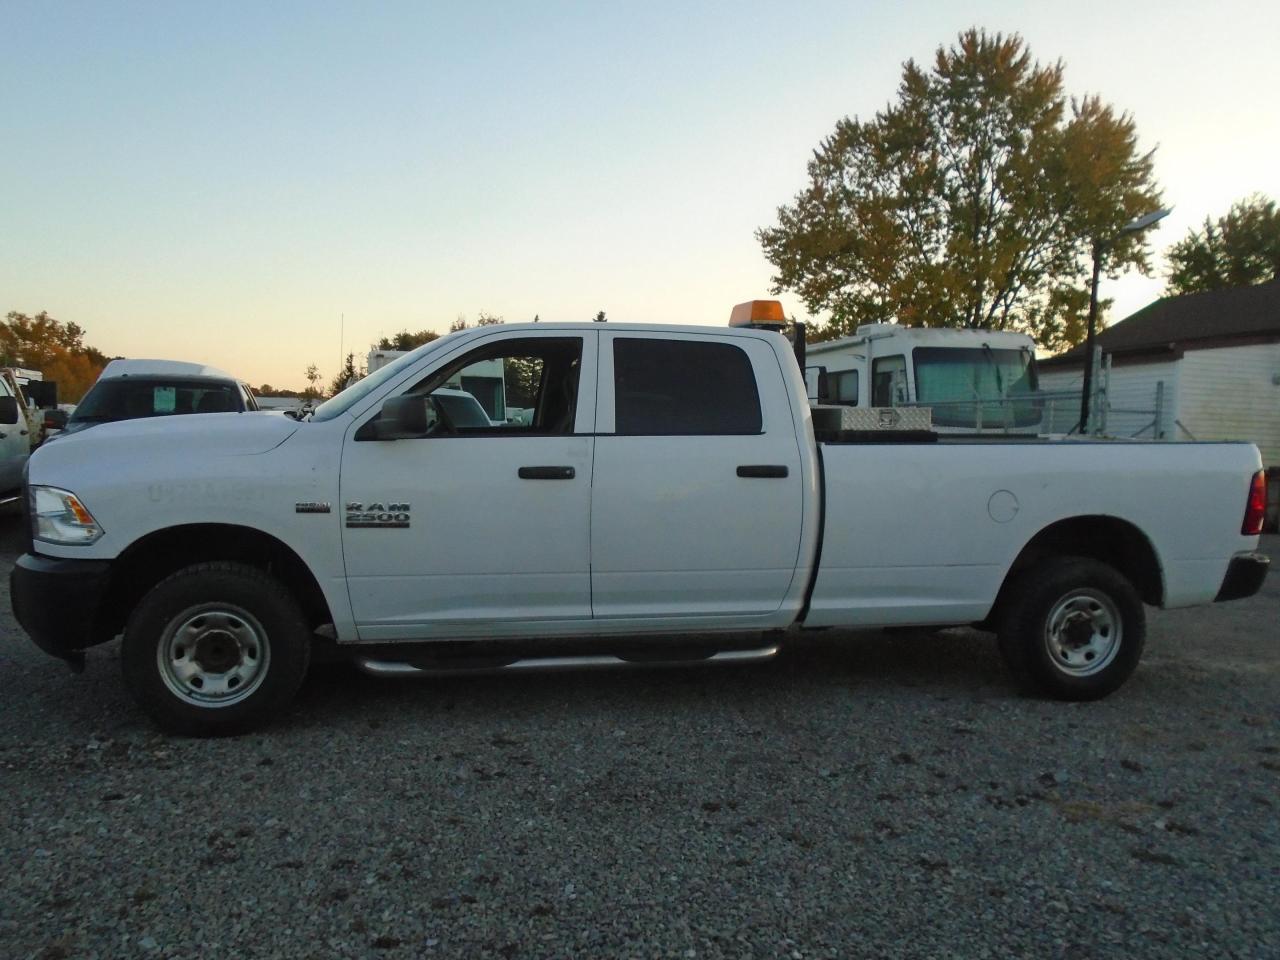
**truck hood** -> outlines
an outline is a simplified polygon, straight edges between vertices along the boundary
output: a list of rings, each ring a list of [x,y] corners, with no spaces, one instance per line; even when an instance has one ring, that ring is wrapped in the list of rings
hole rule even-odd
[[[145,456],[149,458],[163,457],[256,455],[275,449],[300,428],[300,423],[288,417],[264,412],[217,413],[135,419],[105,423],[45,443],[33,455],[32,465],[45,469],[59,465],[119,457]]]

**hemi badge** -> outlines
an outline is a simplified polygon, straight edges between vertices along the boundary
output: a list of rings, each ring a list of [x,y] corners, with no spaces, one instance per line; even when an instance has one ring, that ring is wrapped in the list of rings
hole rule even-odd
[[[295,504],[295,512],[301,514],[327,514],[331,512],[331,507],[329,503],[323,502],[299,502]]]

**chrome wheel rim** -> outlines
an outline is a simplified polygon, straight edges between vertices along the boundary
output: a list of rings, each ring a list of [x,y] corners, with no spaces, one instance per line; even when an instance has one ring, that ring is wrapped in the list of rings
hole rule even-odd
[[[170,692],[186,703],[203,708],[227,707],[240,702],[252,695],[266,677],[270,661],[270,648],[266,632],[255,617],[234,604],[217,602],[189,608],[172,619],[157,646],[157,660],[160,676]]]
[[[1094,675],[1109,666],[1118,654],[1123,636],[1122,619],[1115,603],[1106,593],[1088,588],[1078,588],[1061,597],[1052,607],[1046,621],[1045,642],[1049,657],[1057,669],[1071,676],[1083,677]]]

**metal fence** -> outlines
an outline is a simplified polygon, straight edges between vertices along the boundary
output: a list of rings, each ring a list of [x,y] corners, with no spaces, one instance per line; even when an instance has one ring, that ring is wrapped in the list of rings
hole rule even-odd
[[[1166,410],[1163,383],[1157,383],[1150,405],[1113,404],[1105,376],[1094,392],[1090,430],[1081,425],[1081,390],[1038,391],[1033,394],[995,400],[982,399],[907,403],[899,406],[927,407],[932,410],[934,428],[942,432],[973,432],[1005,435],[1090,435],[1100,437],[1147,439],[1172,439],[1165,424]],[[1186,436],[1191,437],[1180,425],[1176,425]]]

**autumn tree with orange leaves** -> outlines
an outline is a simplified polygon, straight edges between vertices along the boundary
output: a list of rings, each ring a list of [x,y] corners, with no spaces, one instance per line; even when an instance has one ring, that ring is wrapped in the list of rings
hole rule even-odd
[[[45,379],[58,383],[59,402],[77,403],[97,379],[109,359],[100,351],[84,344],[84,329],[73,322],[62,323],[43,311],[33,316],[11,310],[0,327],[0,366],[21,367],[40,371]]]
[[[1161,207],[1151,153],[1139,151],[1134,120],[1094,96],[1067,97],[1062,62],[1036,63],[1021,37],[970,29],[952,46],[938,49],[932,64],[905,63],[895,100],[869,119],[843,118],[813,152],[808,164],[808,185],[778,212],[777,223],[757,231],[766,257],[774,266],[774,292],[795,291],[811,311],[831,314],[827,332],[848,333],[859,324],[894,321],[913,326],[1007,329],[1028,331],[1045,347],[1057,350],[1081,341],[1084,333],[1091,247],[1098,238],[1116,238],[1123,223]],[[1131,267],[1146,271],[1149,260],[1142,236],[1132,233],[1107,244],[1104,268],[1111,275]]]

